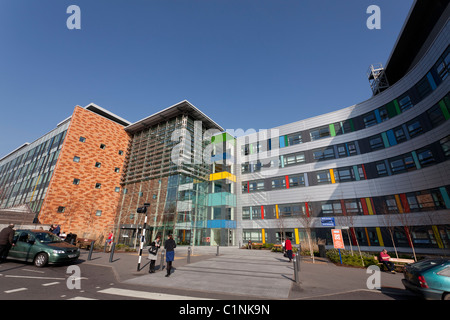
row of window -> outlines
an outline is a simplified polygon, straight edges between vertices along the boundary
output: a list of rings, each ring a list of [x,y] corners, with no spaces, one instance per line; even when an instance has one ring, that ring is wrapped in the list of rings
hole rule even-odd
[[[248,193],[260,191],[268,191],[276,189],[284,189],[334,183],[339,183],[378,178],[416,170],[436,164],[450,159],[450,135],[439,141],[420,149],[394,157],[383,160],[370,163],[332,169],[321,170],[312,172],[289,175],[260,180],[242,182],[242,193]]]
[[[385,105],[364,115],[339,122],[326,125],[316,128],[283,136],[278,137],[280,148],[291,146],[306,142],[318,140],[364,129],[383,122],[396,116],[410,109],[422,100],[438,87],[448,75],[448,62],[450,59],[450,48],[449,46],[430,71],[414,86],[402,95]],[[271,149],[272,140],[268,140],[244,145],[241,150],[243,155],[247,155]]]
[[[344,143],[306,151],[283,155],[278,157],[278,164],[273,160],[266,159],[267,164],[263,164],[264,160],[258,160],[252,163],[248,162],[241,165],[241,171],[243,174],[253,172],[257,172],[266,167],[283,167],[305,163],[330,160],[338,158],[343,158],[366,153],[390,147],[414,138],[446,122],[450,117],[450,98],[447,96],[438,103],[423,114],[408,122],[393,129],[375,135],[370,137]]]
[[[281,204],[276,205],[254,206],[247,206],[242,208],[242,220],[273,219],[303,217],[342,217],[343,220],[346,216],[364,215],[373,214],[377,215],[418,212],[441,210],[446,209],[450,209],[450,186],[401,194],[367,198],[346,199],[336,200]]]

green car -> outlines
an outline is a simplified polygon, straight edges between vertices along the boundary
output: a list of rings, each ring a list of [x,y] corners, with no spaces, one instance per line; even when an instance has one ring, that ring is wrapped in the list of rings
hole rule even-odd
[[[406,289],[422,296],[426,299],[446,300],[450,300],[450,259],[431,259],[418,262],[405,266],[404,278],[402,282]]]
[[[78,259],[80,253],[79,249],[75,246],[63,241],[62,239],[48,231],[40,230],[16,230],[15,233],[13,243],[15,245],[11,247],[7,259],[19,260],[27,262],[33,262],[36,267],[43,267],[49,264],[69,263],[74,262]]]

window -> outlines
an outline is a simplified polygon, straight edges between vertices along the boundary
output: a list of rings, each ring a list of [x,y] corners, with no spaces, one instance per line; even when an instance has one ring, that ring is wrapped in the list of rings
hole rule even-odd
[[[335,157],[334,151],[333,147],[328,147],[330,148],[321,149],[313,151],[313,158],[318,161],[328,160],[330,159],[334,159]]]
[[[300,152],[298,153],[285,155],[284,158],[284,165],[288,166],[289,165],[294,165],[296,164],[305,162],[305,156],[304,152]],[[281,160],[279,161],[280,165],[281,165]]]
[[[329,126],[325,126],[327,127],[323,127],[311,130],[310,132],[311,140],[313,141],[328,137],[330,136],[330,133]]]
[[[279,216],[285,218],[291,217],[294,216],[300,216],[304,214],[305,210],[305,206],[302,204],[289,204],[287,205],[280,205],[278,209],[279,211]]]
[[[395,174],[413,170],[417,169],[416,168],[414,161],[412,156],[408,154],[408,155],[401,156],[390,160],[390,166],[393,174]]]
[[[378,162],[377,164],[376,162],[376,166],[377,172],[379,177],[388,176],[388,173],[386,165],[384,162]]]
[[[125,153],[121,150],[119,150],[118,154],[121,155],[123,155]]]
[[[73,158],[73,162],[79,163],[80,161],[80,157],[76,156]]]
[[[362,209],[360,201],[355,199],[356,200],[346,200],[344,201],[347,214],[350,215],[357,215],[362,213]]]
[[[438,61],[436,64],[436,70],[439,76],[442,80],[444,80],[448,77],[450,65],[450,46],[443,55]]]
[[[356,142],[350,142],[348,143],[347,144],[347,145],[349,156],[352,156],[357,154]]]
[[[379,113],[380,117],[382,123],[383,122],[389,119],[388,111],[387,111],[386,107],[382,107],[379,109]]]
[[[366,128],[377,124],[377,121],[374,113],[372,112],[363,116],[363,120]]]
[[[450,156],[450,136],[448,136],[441,140],[440,139],[440,144],[445,156],[445,157],[449,158]]]
[[[296,187],[300,187],[305,186],[305,179],[303,174],[299,175],[293,176],[289,176],[289,187],[291,188]]]
[[[105,149],[106,147],[106,145],[104,144],[100,144],[100,149]]]
[[[342,144],[337,146],[338,157],[340,158],[347,157],[347,152],[345,144]]]
[[[250,182],[249,185],[249,191],[259,191],[264,190],[264,181],[257,181],[255,182]]]
[[[119,173],[120,172],[120,168],[116,167],[114,170],[114,172]]]
[[[394,133],[397,143],[403,142],[403,141],[407,140],[405,133],[402,127],[398,127],[393,129]]]
[[[250,207],[243,207],[242,210],[242,219],[245,220],[250,220]]]
[[[60,213],[64,213],[65,211],[65,207],[61,206],[60,205],[57,209],[57,212]]]
[[[413,107],[412,103],[409,96],[408,95],[404,95],[397,99],[400,108],[402,112],[403,112]]]
[[[417,119],[418,120],[413,120],[410,122],[406,124],[410,137],[412,138],[423,133],[423,130],[419,120]]]
[[[76,177],[73,181],[74,186],[75,185],[79,185],[80,181],[80,179],[76,179]]]
[[[434,107],[430,108],[427,112],[429,118],[431,122],[433,127],[436,127],[446,121],[445,117],[439,105],[435,105]]]
[[[272,189],[276,189],[285,188],[286,186],[286,182],[285,178],[276,178],[278,179],[273,179],[271,182]]]
[[[325,216],[329,216],[340,215],[342,214],[342,210],[341,203],[339,202],[334,202],[332,203],[323,203],[322,206],[322,215]]]
[[[354,174],[352,168],[342,168],[340,169],[336,169],[334,172],[336,181],[343,182],[354,181],[355,179]]]
[[[84,143],[86,140],[86,138],[85,137],[81,137],[80,135],[79,141]]]
[[[95,216],[96,215],[97,216],[101,216],[102,214],[102,210],[96,210]]]
[[[329,171],[328,170],[326,171],[321,171],[316,173],[317,181],[318,184],[324,184],[331,183],[331,180]]]
[[[100,168],[101,167],[101,163],[100,162],[96,162],[95,165],[96,168]]]
[[[424,78],[417,83],[415,87],[416,87],[420,100],[421,100],[430,94],[432,90],[432,88],[426,75]]]
[[[435,161],[432,151],[427,149],[425,150],[422,149],[422,150],[417,151],[417,155],[419,162],[423,168],[424,167],[430,165],[436,162]]]
[[[302,140],[301,133],[297,133],[289,135],[287,137],[288,142],[288,146],[290,146],[300,144],[302,143]]]
[[[386,208],[388,212],[389,213],[393,213],[391,212],[397,213],[398,211],[397,203],[394,197],[390,196],[386,196],[385,199]]]
[[[384,144],[382,139],[380,135],[379,135],[369,138],[369,144],[372,150],[376,150],[379,149],[384,148]]]
[[[100,189],[101,187],[101,183],[96,183],[95,186],[96,189]]]
[[[115,192],[120,192],[120,187],[115,187]]]

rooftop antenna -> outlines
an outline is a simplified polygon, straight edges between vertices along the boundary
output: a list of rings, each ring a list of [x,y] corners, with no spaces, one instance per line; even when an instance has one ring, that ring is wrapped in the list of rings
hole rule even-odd
[[[389,87],[389,84],[382,64],[380,62],[379,64],[370,66],[367,72],[367,76],[374,96],[380,93],[385,89]]]

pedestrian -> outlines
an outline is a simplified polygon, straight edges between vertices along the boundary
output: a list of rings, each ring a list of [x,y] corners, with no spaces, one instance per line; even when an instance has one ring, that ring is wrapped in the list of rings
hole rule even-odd
[[[111,232],[108,234],[106,242],[107,242],[107,245],[109,245],[109,251],[111,251],[113,240],[113,231],[109,231]]]
[[[292,245],[290,239],[286,239],[285,244],[285,248],[288,259],[289,257],[289,262],[293,261],[292,260]]]
[[[380,253],[380,262],[382,262],[391,273],[395,274],[394,265],[389,259],[391,258],[388,254],[386,249],[383,249]]]
[[[60,229],[61,230],[59,225],[53,225],[55,226],[53,230],[51,232],[57,236],[59,237],[60,233]]]
[[[13,240],[15,231],[14,230],[14,225],[13,223],[9,223],[8,227],[5,228],[0,231],[0,261],[2,262],[6,261],[9,251],[12,246],[14,246]]]
[[[176,244],[174,240],[172,235],[169,235],[167,240],[165,242],[164,247],[166,250],[167,273],[166,276],[167,278],[168,276],[169,278],[172,267],[172,263],[174,259],[174,253],[175,255],[174,248],[176,248]]]
[[[148,251],[149,251],[149,257],[148,257],[150,260],[149,273],[155,273],[155,263],[157,259],[157,257],[158,251],[161,245],[161,237],[158,235],[154,241],[152,242],[150,247]]]

